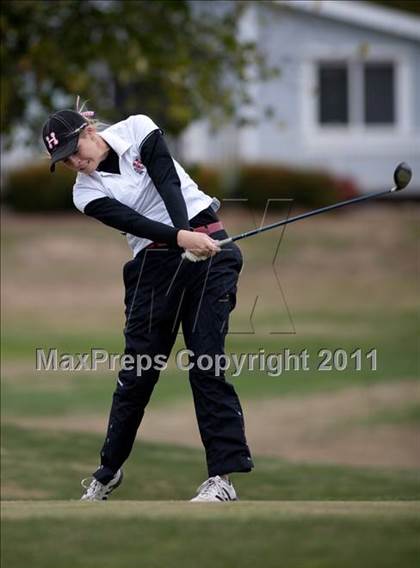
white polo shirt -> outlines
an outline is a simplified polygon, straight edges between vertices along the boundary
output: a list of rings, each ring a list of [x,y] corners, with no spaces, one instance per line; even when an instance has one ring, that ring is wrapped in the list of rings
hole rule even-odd
[[[147,172],[146,167],[141,163],[139,149],[150,133],[159,128],[147,115],[135,115],[111,126],[98,134],[115,150],[119,157],[120,174],[99,171],[95,171],[89,175],[78,173],[73,189],[73,200],[76,207],[83,213],[88,203],[96,199],[106,197],[115,199],[131,208],[149,219],[173,226],[173,224],[163,201]],[[191,219],[212,203],[212,198],[200,190],[197,185],[184,170],[180,164],[173,160],[178,175],[181,183],[181,191],[187,207],[188,219]],[[127,234],[128,243],[132,250],[134,256],[152,241]]]

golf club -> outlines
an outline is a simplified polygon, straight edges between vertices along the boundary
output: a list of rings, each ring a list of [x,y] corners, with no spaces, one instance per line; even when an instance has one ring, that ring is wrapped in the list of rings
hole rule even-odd
[[[412,175],[412,171],[409,165],[402,161],[396,168],[394,172],[394,180],[395,186],[388,190],[371,193],[341,202],[324,207],[311,211],[277,222],[227,238],[218,242],[219,246],[223,246],[230,243],[259,234],[263,232],[307,218],[313,216],[352,204],[371,199],[404,189],[410,182]]]

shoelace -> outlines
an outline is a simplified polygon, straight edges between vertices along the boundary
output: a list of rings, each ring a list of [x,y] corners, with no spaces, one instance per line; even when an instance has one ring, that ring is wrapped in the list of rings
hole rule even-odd
[[[201,493],[203,495],[207,495],[211,494],[211,491],[213,488],[218,486],[218,484],[216,480],[212,478],[211,478],[207,480],[198,488],[197,493]]]
[[[88,489],[90,485],[94,479],[93,477],[88,477],[90,478],[85,478],[81,480],[81,486],[86,489]]]
[[[87,495],[90,496],[101,493],[101,489],[105,488],[104,487],[101,483],[91,476],[90,478],[85,478],[81,480],[81,486],[85,489],[87,490]]]

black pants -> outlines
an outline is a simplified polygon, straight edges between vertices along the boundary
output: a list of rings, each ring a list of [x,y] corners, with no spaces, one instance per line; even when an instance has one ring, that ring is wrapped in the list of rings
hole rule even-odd
[[[245,437],[242,409],[234,388],[222,375],[217,377],[213,366],[208,370],[201,370],[196,363],[200,355],[216,356],[224,353],[224,342],[228,327],[229,312],[235,307],[237,279],[242,265],[242,256],[238,247],[233,244],[215,256],[203,262],[193,263],[181,259],[181,250],[145,249],[124,266],[126,318],[125,336],[126,342],[125,355],[149,355],[152,360],[157,355],[169,356],[181,324],[187,350],[194,352],[189,361],[195,365],[188,371],[200,433],[205,450],[209,476],[251,471],[253,464]],[[139,377],[136,369],[120,371],[111,409],[106,439],[101,452],[101,466],[93,475],[104,484],[108,482],[129,456],[141,421],[160,372],[153,368],[142,371]],[[223,230],[211,236],[217,240],[227,236]]]

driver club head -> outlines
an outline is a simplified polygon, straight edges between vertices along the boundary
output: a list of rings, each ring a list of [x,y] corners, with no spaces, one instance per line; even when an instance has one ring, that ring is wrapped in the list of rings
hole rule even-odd
[[[399,191],[405,188],[409,183],[412,177],[412,171],[409,165],[404,162],[400,162],[402,163],[398,164],[394,172],[395,190]]]

